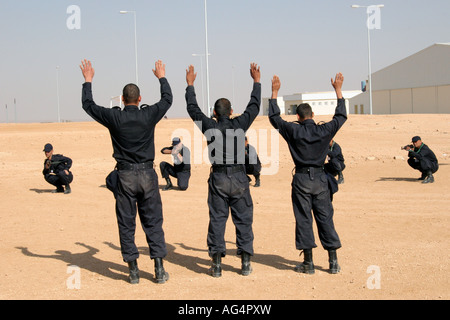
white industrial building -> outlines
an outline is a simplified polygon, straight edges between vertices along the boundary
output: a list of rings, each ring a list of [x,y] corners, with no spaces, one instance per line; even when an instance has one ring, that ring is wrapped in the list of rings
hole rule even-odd
[[[303,103],[308,103],[312,108],[315,115],[331,115],[335,113],[335,109],[337,105],[337,100],[335,91],[329,91],[323,92],[300,93],[291,95],[287,95],[278,98],[278,104],[281,114],[290,115],[296,114],[296,110],[297,106]],[[343,95],[346,101],[347,113],[349,112],[349,99],[361,93],[361,90],[354,90],[352,91],[343,91]],[[270,99],[266,98],[263,101],[263,114],[268,116],[269,100]]]
[[[446,114],[450,113],[450,43],[444,43],[433,45],[402,60],[372,74],[372,114],[388,114],[429,113]],[[366,114],[370,113],[369,106],[369,92],[367,91],[350,99],[350,113],[355,114]]]
[[[262,111],[263,115],[268,115],[269,105],[269,99],[271,98],[263,98],[262,101]],[[282,114],[285,114],[285,104],[283,98],[284,97],[278,97],[277,100],[277,104],[280,110],[281,115]]]

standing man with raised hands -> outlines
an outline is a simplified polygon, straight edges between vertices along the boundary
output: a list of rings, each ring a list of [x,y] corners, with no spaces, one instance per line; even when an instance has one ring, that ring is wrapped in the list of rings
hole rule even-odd
[[[161,96],[160,101],[153,105],[138,107],[141,100],[139,87],[134,84],[129,84],[124,87],[122,98],[125,106],[123,110],[119,108],[104,108],[95,104],[92,94],[92,81],[95,73],[90,61],[84,60],[80,67],[85,80],[82,91],[82,107],[92,118],[107,128],[110,133],[114,152],[113,156],[117,162],[118,176],[118,182],[116,196],[116,212],[119,229],[121,251],[124,261],[128,263],[130,274],[129,279],[131,284],[139,283],[139,270],[137,264],[139,253],[135,243],[136,211],[138,211],[140,219],[150,251],[150,257],[155,263],[155,278],[158,283],[163,283],[168,280],[168,273],[164,271],[163,260],[167,253],[163,227],[163,215],[157,175],[153,163],[155,155],[154,134],[156,125],[163,117],[171,106],[173,98],[170,86],[165,76],[165,66],[161,61],[157,61],[153,70],[154,75],[159,79]]]
[[[260,111],[261,94],[260,69],[254,62],[250,68],[250,75],[254,81],[250,101],[243,114],[234,118],[230,118],[233,111],[229,100],[224,98],[217,100],[214,106],[214,114],[217,121],[208,117],[202,112],[197,103],[194,86],[196,74],[192,65],[186,71],[186,77],[187,85],[186,94],[187,110],[190,116],[200,129],[207,139],[209,159],[212,165],[208,183],[208,202],[210,219],[207,238],[208,252],[212,260],[212,265],[208,272],[214,277],[222,276],[221,260],[226,254],[226,248],[224,236],[226,224],[230,210],[236,230],[237,255],[241,255],[242,268],[240,273],[245,276],[249,275],[252,271],[250,259],[254,253],[253,246],[254,237],[252,228],[253,218],[253,204],[249,188],[249,182],[245,170],[245,134]]]
[[[296,248],[304,253],[304,261],[294,269],[298,272],[310,274],[315,273],[311,250],[316,247],[313,231],[313,213],[318,229],[319,237],[324,249],[328,251],[330,272],[334,274],[339,272],[341,268],[338,264],[336,250],[342,246],[333,222],[333,215],[334,211],[330,196],[327,177],[324,169],[324,165],[330,142],[347,119],[345,101],[342,95],[342,87],[344,76],[339,72],[331,81],[336,93],[338,102],[333,119],[329,122],[321,125],[316,124],[313,119],[314,115],[309,104],[302,104],[297,107],[297,122],[287,122],[280,117],[280,110],[277,104],[278,93],[281,86],[279,78],[274,76],[272,82],[272,96],[269,102],[269,119],[274,128],[278,130],[288,144],[289,149],[295,165],[295,174],[293,178],[291,195],[296,223]]]

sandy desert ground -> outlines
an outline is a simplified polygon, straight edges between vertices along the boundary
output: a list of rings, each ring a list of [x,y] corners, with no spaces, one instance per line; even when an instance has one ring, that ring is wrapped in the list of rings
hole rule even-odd
[[[328,273],[327,254],[316,237],[318,248],[314,249],[315,275],[297,274],[293,269],[300,259],[294,245],[294,219],[290,197],[291,173],[293,166],[286,144],[280,137],[278,162],[264,165],[277,165],[277,174],[263,175],[261,188],[250,187],[254,203],[254,242],[253,273],[247,277],[240,276],[240,260],[236,255],[234,227],[230,217],[226,234],[228,249],[221,278],[213,278],[206,274],[210,264],[206,246],[206,235],[208,222],[207,191],[208,163],[194,164],[189,189],[184,192],[177,190],[161,191],[164,213],[164,226],[169,253],[165,260],[165,268],[170,274],[170,280],[162,286],[153,282],[153,263],[149,258],[145,237],[138,223],[135,240],[140,250],[141,281],[137,286],[127,283],[128,268],[121,260],[113,196],[105,187],[105,178],[115,165],[108,131],[95,122],[50,124],[0,124],[0,253],[0,300],[34,299],[78,300],[95,299],[204,300],[423,300],[446,300],[450,298],[449,236],[450,228],[450,115],[352,115],[335,138],[343,149],[346,160],[345,181],[334,198],[335,224],[343,245],[337,253],[342,270],[337,276]],[[50,193],[54,188],[45,182],[41,172],[44,159],[43,145],[51,141],[56,152],[73,158],[74,181],[70,195]],[[435,175],[435,184],[424,185],[417,181],[420,173],[410,169],[406,162],[406,152],[399,149],[415,135],[420,135],[435,153],[440,163],[440,169]],[[175,130],[180,129],[194,137],[194,124],[188,119],[160,121],[156,130],[156,163],[172,160],[158,152],[168,144]],[[252,126],[257,132],[270,134],[271,127],[267,117],[258,117]],[[328,121],[332,116],[318,116],[315,121]],[[160,179],[160,188],[166,184]]]

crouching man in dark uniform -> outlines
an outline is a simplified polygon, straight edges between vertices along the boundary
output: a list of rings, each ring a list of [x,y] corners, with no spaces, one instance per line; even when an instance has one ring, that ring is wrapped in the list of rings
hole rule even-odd
[[[434,181],[433,173],[437,172],[439,168],[438,161],[433,151],[425,144],[424,144],[419,136],[414,136],[412,140],[413,145],[409,145],[402,148],[408,151],[408,164],[414,169],[419,170],[422,174],[419,180],[423,180],[422,183],[433,183]]]
[[[333,176],[338,176],[337,184],[341,184],[344,183],[344,179],[342,171],[345,169],[344,159],[340,145],[333,140],[331,140],[329,145],[328,154],[328,162],[324,166],[325,171],[329,173]]]
[[[51,184],[58,188],[52,193],[62,193],[67,194],[71,193],[70,183],[73,181],[73,175],[70,171],[72,164],[72,160],[69,158],[59,154],[53,154],[53,146],[49,143],[44,146],[44,150],[46,158],[44,165],[43,174],[46,181]]]
[[[255,178],[255,183],[254,187],[260,187],[261,164],[260,160],[254,147],[248,143],[248,140],[246,136],[245,138],[245,167],[247,175],[253,175]],[[251,181],[251,178],[249,177],[249,181]]]
[[[224,98],[217,100],[214,106],[214,114],[217,122],[204,114],[199,107],[197,103],[194,86],[196,75],[192,64],[186,72],[187,87],[186,92],[187,110],[190,116],[206,137],[208,146],[209,158],[212,165],[208,183],[208,202],[210,219],[207,238],[208,252],[213,261],[209,273],[214,277],[220,277],[222,273],[221,260],[226,254],[226,247],[224,238],[226,225],[230,210],[236,230],[237,255],[241,255],[242,268],[240,273],[245,276],[249,275],[252,271],[249,258],[254,255],[253,244],[254,237],[252,228],[253,218],[253,204],[250,192],[248,178],[245,171],[245,133],[259,113],[261,98],[260,68],[252,62],[250,72],[254,82],[250,102],[242,115],[231,119],[232,110],[230,101]]]
[[[139,270],[137,264],[139,253],[135,243],[136,211],[138,211],[142,227],[145,233],[150,253],[150,257],[155,263],[155,278],[158,283],[164,283],[168,278],[168,273],[164,271],[163,260],[167,253],[163,227],[163,215],[157,175],[155,171],[153,162],[155,157],[154,134],[156,124],[161,120],[172,104],[172,94],[170,86],[165,76],[165,66],[161,61],[157,61],[153,72],[158,79],[160,84],[161,100],[154,105],[138,107],[141,100],[139,88],[133,84],[126,85],[123,90],[124,109],[116,108],[104,108],[95,104],[92,94],[92,79],[95,73],[90,61],[84,61],[80,67],[85,79],[82,92],[82,107],[92,118],[107,128],[110,133],[114,152],[113,156],[117,162],[118,176],[118,185],[115,193],[116,201],[116,212],[119,229],[121,251],[124,261],[128,263],[130,274],[129,279],[131,284],[139,283]]]
[[[329,122],[319,126],[312,119],[314,115],[309,104],[302,104],[298,106],[297,111],[298,122],[287,122],[280,117],[280,110],[277,104],[277,98],[280,87],[280,79],[274,75],[272,82],[272,96],[269,102],[269,119],[271,123],[279,132],[287,142],[292,157],[295,164],[295,173],[292,183],[292,200],[296,224],[296,249],[304,251],[304,262],[295,267],[296,272],[311,274],[315,273],[311,250],[316,247],[312,225],[313,221],[312,210],[317,226],[320,240],[324,249],[328,251],[330,272],[337,273],[341,270],[338,264],[336,250],[342,246],[333,222],[333,216],[334,212],[326,173],[323,168],[330,142],[347,118],[345,103],[342,94],[343,74],[337,74],[335,80],[330,80],[337,94],[338,102],[333,119]]]
[[[171,181],[170,176],[177,178],[177,182],[179,189],[183,191],[187,190],[191,173],[190,156],[190,150],[185,146],[181,143],[180,138],[176,137],[172,141],[172,147],[166,147],[161,150],[161,153],[166,154],[171,154],[173,158],[174,165],[164,161],[160,163],[160,169],[162,177],[166,180],[167,186],[162,190],[169,190],[174,188]]]

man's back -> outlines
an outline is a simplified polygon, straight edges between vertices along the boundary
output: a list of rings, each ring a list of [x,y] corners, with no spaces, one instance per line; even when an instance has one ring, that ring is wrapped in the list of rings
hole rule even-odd
[[[83,84],[82,100],[83,104],[83,109],[95,120],[109,129],[111,136],[114,152],[113,156],[117,162],[142,163],[153,161],[155,156],[154,145],[154,132],[155,126],[161,119],[170,107],[173,99],[170,86],[166,78],[160,78],[161,90],[161,100],[153,106],[147,106],[139,108],[134,105],[128,105],[122,110],[114,108],[113,109],[101,107],[95,104],[92,97],[91,83],[87,83]]]
[[[339,99],[335,114],[331,121],[322,125],[318,125],[311,119],[300,122],[288,122],[281,119],[280,112],[275,100],[271,99],[269,103],[269,117],[270,121],[288,143],[292,157],[296,166],[315,166],[313,167],[323,166],[327,155],[329,143],[336,133],[344,123],[347,118],[345,103],[345,99]]]
[[[245,133],[248,129],[258,114],[260,109],[261,93],[261,83],[254,83],[250,101],[244,113],[238,117],[232,118],[228,116],[219,116],[216,121],[207,117],[200,109],[197,104],[194,88],[190,85],[186,90],[187,110],[190,116],[196,123],[204,135],[206,136],[209,149],[210,160],[212,164],[245,164]]]

